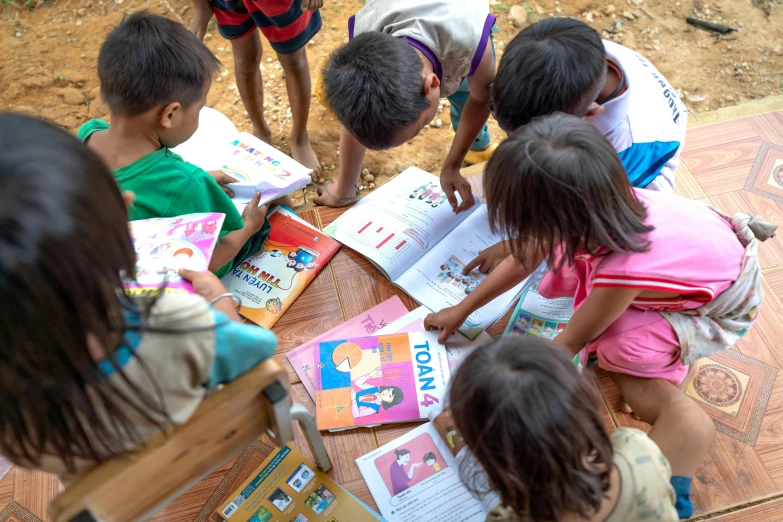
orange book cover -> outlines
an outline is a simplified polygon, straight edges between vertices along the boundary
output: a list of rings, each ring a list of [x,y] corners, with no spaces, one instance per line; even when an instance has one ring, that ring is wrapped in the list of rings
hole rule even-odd
[[[292,211],[279,207],[267,217],[271,225],[270,235],[259,252],[248,258],[223,278],[223,282],[228,290],[242,299],[240,314],[260,326],[271,328],[324,267],[340,247],[339,243],[299,218]]]

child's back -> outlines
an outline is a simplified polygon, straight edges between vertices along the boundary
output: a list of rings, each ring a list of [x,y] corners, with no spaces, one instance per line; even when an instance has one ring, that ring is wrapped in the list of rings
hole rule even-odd
[[[218,212],[226,215],[210,268],[220,276],[225,275],[233,266],[259,250],[268,232],[263,215],[242,216],[212,175],[185,161],[170,149],[187,140],[198,128],[199,112],[205,103],[212,76],[219,70],[220,62],[196,37],[176,22],[141,12],[130,16],[111,32],[102,46],[98,61],[98,72],[101,83],[101,93],[111,112],[112,125],[100,120],[87,121],[79,130],[78,138],[96,152],[112,170],[121,190],[134,192],[136,199],[129,211],[131,220],[159,217],[170,217],[199,212]],[[248,212],[257,210],[249,206]]]
[[[134,277],[136,256],[127,226],[126,206],[111,175],[99,158],[67,133],[45,123],[14,115],[0,115],[0,244],[0,338],[4,339],[0,359],[3,375],[0,398],[5,410],[0,417],[0,452],[18,465],[36,468],[70,477],[109,457],[137,446],[163,429],[187,421],[210,388],[231,380],[273,354],[277,342],[269,330],[242,324],[223,286],[213,274],[183,272],[200,295],[169,294],[162,290],[158,296],[132,297],[122,292],[123,281]],[[46,142],[44,150],[34,144]]]

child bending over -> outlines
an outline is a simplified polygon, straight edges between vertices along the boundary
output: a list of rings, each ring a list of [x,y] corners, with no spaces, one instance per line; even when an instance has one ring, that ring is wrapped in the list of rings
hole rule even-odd
[[[136,257],[128,230],[125,203],[112,176],[100,158],[67,133],[45,122],[3,113],[0,117],[0,270],[0,324],[2,383],[0,394],[3,412],[0,416],[0,453],[17,465],[55,473],[68,480],[115,455],[134,448],[162,430],[188,421],[210,388],[232,380],[273,354],[277,343],[272,332],[242,323],[224,286],[213,274],[184,271],[181,275],[192,282],[198,295],[159,293],[155,296],[133,297],[123,292],[123,281],[134,278]]]
[[[87,144],[112,170],[121,190],[133,192],[137,198],[129,210],[131,220],[184,215],[189,213],[218,212],[226,215],[209,268],[221,277],[249,256],[257,252],[268,235],[269,227],[265,217],[267,207],[258,205],[260,195],[256,194],[242,215],[218,183],[230,183],[234,179],[222,172],[208,173],[169,150],[188,140],[198,128],[200,110],[205,104],[212,78],[219,70],[220,62],[205,45],[180,24],[159,16],[139,12],[129,16],[110,32],[99,52],[98,69],[102,97],[110,110],[112,125],[97,119],[88,121],[78,130],[78,138]]]
[[[619,154],[629,180],[634,187],[669,192],[674,188],[675,174],[687,127],[687,110],[666,78],[646,59],[632,50],[610,41],[602,41],[596,31],[580,20],[568,18],[553,18],[540,21],[522,30],[507,46],[500,61],[493,89],[494,115],[501,128],[510,133],[537,117],[562,112],[585,118],[603,134]],[[467,274],[478,265],[482,273],[494,269],[509,253],[510,245],[504,242],[489,248],[465,268]]]
[[[402,145],[418,134],[436,116],[440,97],[448,97],[451,104],[451,120],[456,133],[440,175],[442,188],[453,209],[458,212],[471,208],[473,199],[469,183],[458,173],[464,159],[474,163],[487,160],[492,150],[490,137],[486,125],[489,115],[490,85],[495,79],[494,51],[490,35],[495,22],[487,0],[368,0],[360,11],[349,19],[348,30],[350,42],[333,54],[323,73],[325,101],[342,124],[340,139],[340,173],[337,182],[327,182],[315,203],[334,207],[350,204],[358,198],[357,183],[366,149],[383,150]],[[454,192],[459,192],[462,202],[459,206]]]
[[[565,348],[556,344],[527,337],[503,338],[470,354],[452,378],[450,401],[453,420],[475,459],[463,459],[460,472],[467,487],[477,495],[488,493],[478,475],[486,470],[490,487],[499,494],[502,504],[490,511],[486,521],[503,522],[638,522],[648,520],[672,522],[689,515],[686,510],[678,514],[675,504],[691,505],[685,485],[710,448],[714,435],[710,418],[692,401],[680,393],[679,407],[668,413],[648,435],[638,429],[620,428],[609,436],[604,426],[597,389],[580,376]]]
[[[688,406],[676,386],[682,384],[693,361],[728,349],[750,328],[763,298],[757,254],[757,238],[765,240],[775,227],[743,213],[729,219],[704,204],[660,192],[632,188],[615,150],[596,128],[580,118],[559,113],[527,124],[502,144],[487,165],[484,181],[491,225],[511,239],[512,253],[460,304],[427,317],[424,325],[444,329],[439,341],[443,342],[477,309],[523,280],[545,259],[550,268],[538,290],[546,298],[573,296],[575,313],[557,340],[576,354],[584,349],[597,357],[598,365],[610,372],[630,407],[656,430],[658,422]]]

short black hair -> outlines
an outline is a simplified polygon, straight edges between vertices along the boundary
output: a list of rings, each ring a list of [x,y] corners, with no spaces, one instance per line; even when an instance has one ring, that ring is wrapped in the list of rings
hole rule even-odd
[[[548,115],[558,111],[582,117],[602,87],[606,71],[606,50],[598,33],[582,21],[571,18],[551,18],[539,21],[522,30],[506,47],[498,68],[493,88],[494,116],[501,128],[507,132],[511,132],[528,123],[535,117]]]
[[[204,93],[205,86],[220,69],[221,64],[217,57],[193,34],[182,25],[170,19],[140,11],[130,15],[111,31],[101,47],[98,58],[98,73],[102,98],[112,114],[136,115],[141,114],[155,107],[176,101],[187,107],[199,100]]]
[[[416,121],[429,104],[423,90],[421,75],[423,65],[413,47],[404,39],[379,32],[367,32],[359,35],[333,53],[325,68],[323,76],[327,102],[339,120],[363,146],[373,150],[388,149],[399,132]]]

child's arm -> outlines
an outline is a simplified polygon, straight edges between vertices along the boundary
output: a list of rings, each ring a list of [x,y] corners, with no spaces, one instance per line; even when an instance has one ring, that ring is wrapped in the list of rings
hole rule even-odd
[[[266,205],[258,206],[261,194],[257,192],[253,197],[243,212],[242,215],[244,225],[241,229],[233,231],[221,238],[213,253],[209,266],[209,270],[213,272],[218,270],[234,258],[246,242],[256,233],[262,228],[265,221],[267,208]]]
[[[519,268],[510,255],[472,292],[458,305],[444,309],[439,312],[430,314],[424,320],[425,329],[444,329],[437,341],[442,344],[462,325],[471,313],[488,303],[498,296],[509,290],[529,276],[540,263],[540,259],[535,264],[524,263],[534,268],[526,269]]]
[[[473,76],[468,77],[469,97],[464,107],[454,139],[440,175],[442,187],[447,196],[448,200],[455,212],[461,212],[473,206],[474,200],[469,183],[460,175],[459,170],[466,155],[490,115],[489,103],[490,99],[489,86],[495,79],[495,71],[491,43],[488,43],[480,63]],[[458,206],[454,193],[456,189],[464,201]]]
[[[183,268],[180,268],[178,272],[181,277],[190,282],[193,286],[195,293],[201,296],[207,301],[211,303],[212,308],[226,315],[230,320],[241,323],[242,321],[236,310],[234,301],[230,297],[225,297],[213,302],[214,299],[221,295],[228,293],[228,291],[219,279],[211,272],[199,272]]]
[[[565,328],[557,337],[557,343],[567,346],[576,355],[585,345],[593,341],[601,334],[628,309],[634,299],[640,294],[641,290],[625,288],[608,288],[602,287],[593,289],[587,298],[570,320]]]

